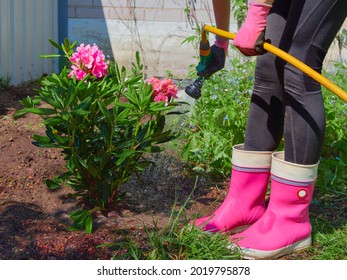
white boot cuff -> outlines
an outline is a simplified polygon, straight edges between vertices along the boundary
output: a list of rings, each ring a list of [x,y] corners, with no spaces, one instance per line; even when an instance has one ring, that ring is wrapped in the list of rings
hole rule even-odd
[[[318,168],[318,164],[308,165],[304,165],[288,162],[284,160],[284,152],[273,152],[272,157],[271,174],[276,177],[291,181],[306,183],[311,183],[315,181],[317,177]]]
[[[244,150],[244,144],[239,144],[234,146],[233,147],[232,164],[240,167],[257,168],[270,168],[271,164],[271,156],[272,152],[270,151],[248,151]]]

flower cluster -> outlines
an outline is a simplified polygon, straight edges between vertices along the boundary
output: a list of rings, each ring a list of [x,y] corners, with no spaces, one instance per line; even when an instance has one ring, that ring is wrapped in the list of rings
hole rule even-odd
[[[178,90],[177,86],[173,83],[171,79],[165,79],[165,78],[161,80],[157,78],[153,77],[150,78],[145,81],[152,86],[153,92],[153,97],[155,102],[160,102],[165,101],[165,105],[168,105],[171,98],[178,98],[177,94]]]
[[[83,43],[76,48],[76,52],[69,58],[72,63],[72,67],[71,65],[72,70],[69,75],[69,77],[73,77],[75,75],[77,80],[83,80],[88,73],[98,78],[104,77],[107,73],[108,66],[108,62],[105,62],[105,56],[101,50],[100,51],[98,47],[95,43],[92,47],[90,44],[84,45]]]

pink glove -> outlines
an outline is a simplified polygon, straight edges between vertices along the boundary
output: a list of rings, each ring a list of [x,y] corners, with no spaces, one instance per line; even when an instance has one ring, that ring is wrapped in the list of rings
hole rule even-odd
[[[214,43],[217,47],[224,49],[225,54],[226,54],[229,46],[229,39],[221,39],[216,36],[216,39]]]
[[[265,50],[262,49],[261,44],[264,40],[265,29],[267,21],[267,17],[272,6],[272,5],[250,2],[245,22],[243,24],[237,34],[233,42],[234,46],[238,48],[244,55],[249,56],[260,55],[265,53]]]

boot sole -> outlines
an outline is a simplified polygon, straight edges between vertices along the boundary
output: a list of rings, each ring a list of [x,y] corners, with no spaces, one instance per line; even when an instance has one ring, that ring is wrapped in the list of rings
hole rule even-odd
[[[302,240],[285,247],[280,248],[276,250],[267,251],[261,250],[257,250],[249,248],[240,248],[242,252],[242,257],[245,259],[251,260],[262,259],[276,259],[288,254],[309,248],[311,246],[312,242],[311,235],[307,238]]]

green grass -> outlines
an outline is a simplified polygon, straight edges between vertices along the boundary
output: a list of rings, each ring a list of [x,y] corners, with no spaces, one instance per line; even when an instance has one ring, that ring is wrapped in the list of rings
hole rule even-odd
[[[315,198],[312,203],[311,208],[311,222],[313,230],[313,246],[309,251],[310,259],[321,260],[347,260],[347,229],[346,216],[347,194],[344,193],[340,194],[333,194],[335,193],[328,194],[317,191],[315,194]]]
[[[312,259],[317,260],[347,260],[347,223],[340,228],[331,230],[333,232],[327,233],[317,232],[314,236],[314,245],[311,250],[313,257]]]
[[[235,249],[228,248],[229,243],[227,235],[219,234],[212,234],[202,231],[196,227],[190,225],[186,215],[186,207],[190,197],[189,197],[177,212],[176,207],[172,207],[170,218],[163,228],[159,228],[154,217],[153,220],[154,226],[150,227],[144,224],[145,236],[137,240],[133,238],[125,237],[125,241],[114,244],[110,244],[116,251],[114,259],[153,260],[225,260],[240,259],[239,252]]]

